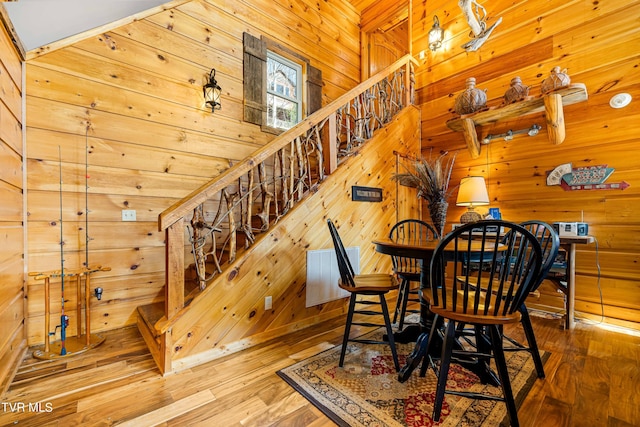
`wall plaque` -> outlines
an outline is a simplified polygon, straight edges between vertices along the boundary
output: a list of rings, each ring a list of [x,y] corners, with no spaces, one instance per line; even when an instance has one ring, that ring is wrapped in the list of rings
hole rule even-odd
[[[382,202],[382,189],[378,188],[358,186],[352,186],[352,201],[377,202]]]

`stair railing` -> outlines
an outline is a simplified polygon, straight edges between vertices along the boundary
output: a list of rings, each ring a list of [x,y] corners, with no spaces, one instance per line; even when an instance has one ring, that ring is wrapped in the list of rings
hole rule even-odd
[[[263,235],[310,192],[314,192],[321,181],[349,156],[354,155],[362,144],[372,137],[375,131],[390,121],[402,108],[414,102],[413,57],[406,55],[283,133],[248,157],[234,165],[163,212],[159,216],[159,230],[166,233],[165,316],[154,325],[158,333],[165,333],[181,315],[185,304],[185,272],[189,266],[185,261],[185,243],[189,241],[194,259],[190,269],[193,273],[194,287],[204,290],[210,281],[238,256],[238,250],[249,249],[259,235]]]

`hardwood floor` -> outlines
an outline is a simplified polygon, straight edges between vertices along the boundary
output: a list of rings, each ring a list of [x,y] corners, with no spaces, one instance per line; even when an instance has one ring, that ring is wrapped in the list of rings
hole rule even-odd
[[[104,345],[83,354],[55,361],[38,361],[27,355],[2,402],[0,425],[41,426],[97,426],[120,425],[141,426],[150,425],[173,426],[199,425],[214,426],[330,426],[334,424],[275,374],[277,370],[340,343],[344,319],[335,319],[322,325],[296,332],[278,340],[164,378],[160,376],[136,328],[128,328],[107,333]],[[546,380],[537,380],[519,411],[520,425],[525,426],[606,426],[615,427],[640,425],[640,393],[636,390],[640,377],[640,337],[606,330],[584,323],[578,323],[573,331],[562,331],[559,319],[532,318],[541,348],[552,352],[545,366]],[[522,339],[519,329],[508,328],[511,337]],[[33,405],[40,402],[40,413]]]

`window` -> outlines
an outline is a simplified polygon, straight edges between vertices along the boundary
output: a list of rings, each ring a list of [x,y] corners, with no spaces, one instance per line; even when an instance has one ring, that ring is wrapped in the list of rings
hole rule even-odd
[[[299,122],[301,118],[302,106],[302,98],[301,94],[302,82],[302,67],[299,65],[273,52],[267,51],[267,83],[266,87],[267,97],[267,126],[279,129],[289,129]]]
[[[244,103],[243,120],[260,126],[264,132],[279,133],[291,127],[322,107],[322,75],[321,70],[311,65],[308,59],[291,50],[268,40],[255,37],[248,33],[243,33],[243,87]],[[275,53],[287,54],[287,58]]]

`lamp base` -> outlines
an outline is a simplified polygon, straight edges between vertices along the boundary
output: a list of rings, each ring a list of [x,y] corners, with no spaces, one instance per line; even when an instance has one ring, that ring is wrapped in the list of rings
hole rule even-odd
[[[480,221],[483,217],[478,213],[473,210],[469,210],[463,214],[460,218],[460,223],[463,224],[471,223]]]

